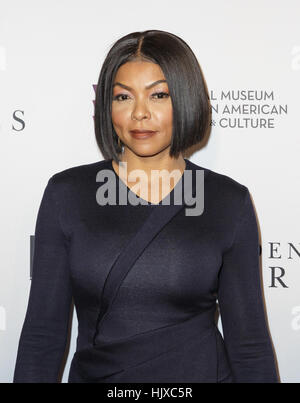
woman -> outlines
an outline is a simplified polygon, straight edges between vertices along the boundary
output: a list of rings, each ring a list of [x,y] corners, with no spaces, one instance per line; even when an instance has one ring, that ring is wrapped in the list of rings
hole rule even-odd
[[[73,297],[78,319],[77,347],[69,373],[69,383],[144,382],[278,382],[272,347],[265,318],[259,272],[259,248],[257,224],[248,188],[229,177],[199,166],[184,158],[184,151],[202,140],[209,127],[210,119],[210,105],[200,66],[188,45],[175,35],[162,31],[152,30],[132,33],[118,40],[110,50],[102,67],[97,87],[95,107],[95,129],[97,142],[105,159],[99,162],[70,168],[51,176],[45,190],[37,218],[32,282],[27,312],[20,339],[14,378],[14,382],[57,382],[68,335],[68,320]],[[224,338],[219,331],[214,320],[218,299]],[[160,183],[152,175],[155,169],[175,176],[163,175]],[[202,208],[191,211],[191,200],[195,205],[202,200]]]

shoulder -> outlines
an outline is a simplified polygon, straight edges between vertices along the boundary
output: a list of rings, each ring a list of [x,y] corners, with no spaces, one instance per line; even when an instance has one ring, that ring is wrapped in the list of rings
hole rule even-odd
[[[101,160],[96,162],[70,167],[61,171],[57,172],[50,177],[49,182],[56,185],[65,184],[79,184],[86,181],[91,178],[94,180],[97,173],[100,170],[108,168],[111,160]]]
[[[227,205],[233,207],[240,208],[248,197],[249,195],[249,190],[247,186],[234,178],[225,174],[221,173],[205,167],[203,167],[190,161],[193,169],[197,169],[204,170],[204,192],[209,194],[209,199],[213,199],[217,201],[224,206]]]
[[[100,170],[109,168],[112,160],[101,160],[96,162],[70,167],[55,173],[49,178],[46,188],[50,193],[54,194],[56,198],[71,200],[85,193],[89,187],[95,185],[96,179],[97,174]]]

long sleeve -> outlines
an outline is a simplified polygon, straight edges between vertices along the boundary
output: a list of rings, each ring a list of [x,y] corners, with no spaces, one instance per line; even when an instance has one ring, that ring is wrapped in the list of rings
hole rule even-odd
[[[35,241],[32,278],[29,298],[25,320],[20,337],[13,381],[15,383],[58,383],[59,372],[67,340],[69,319],[72,297],[68,259],[68,239],[61,228],[60,219],[61,210],[55,192],[55,182],[51,176],[44,191],[43,197],[38,212],[35,231]]]
[[[248,188],[246,188],[244,203],[236,226],[232,245],[223,255],[223,261],[219,276],[218,299],[225,344],[234,378],[235,383],[275,383],[279,382],[277,375],[274,355],[266,321],[263,302],[259,269],[259,244],[257,224],[253,206]]]

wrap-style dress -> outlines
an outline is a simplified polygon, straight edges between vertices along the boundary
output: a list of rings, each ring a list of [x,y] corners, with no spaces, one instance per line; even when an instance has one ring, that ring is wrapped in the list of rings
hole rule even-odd
[[[110,159],[70,168],[55,174],[50,178],[44,192],[36,221],[32,280],[26,315],[20,337],[13,382],[57,382],[68,339],[69,318],[73,301],[78,321],[77,349],[71,361],[68,383],[147,382],[186,382],[207,383],[278,382],[274,353],[265,315],[259,266],[260,249],[256,219],[248,188],[229,177],[200,166],[186,159],[185,171],[171,192],[158,205],[147,202],[132,192],[115,172]],[[115,183],[115,204],[100,205],[98,197],[108,183]],[[203,203],[201,214],[189,214],[192,199]],[[218,329],[216,320],[219,312],[221,317],[222,335]],[[185,199],[186,189],[191,191],[190,198]],[[178,203],[180,193],[183,201]]]

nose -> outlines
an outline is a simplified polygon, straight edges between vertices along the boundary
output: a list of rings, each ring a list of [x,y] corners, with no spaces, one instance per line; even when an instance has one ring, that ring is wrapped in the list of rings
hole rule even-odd
[[[148,107],[146,102],[141,101],[137,101],[132,112],[131,117],[134,120],[140,120],[146,118],[148,118],[148,120],[151,116],[151,114]]]

